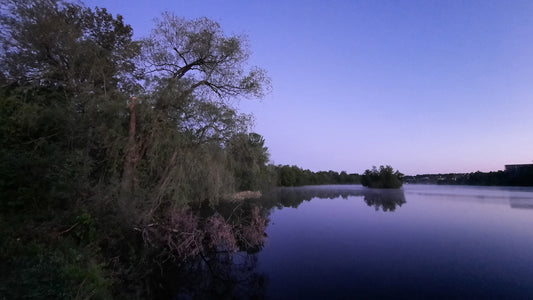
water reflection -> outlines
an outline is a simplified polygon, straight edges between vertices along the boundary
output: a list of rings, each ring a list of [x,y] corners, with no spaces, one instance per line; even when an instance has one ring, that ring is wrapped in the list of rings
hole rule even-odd
[[[154,280],[159,290],[155,298],[160,299],[263,299],[265,294],[268,281],[265,275],[256,272],[258,259],[256,254],[249,254],[245,252],[234,253],[226,252],[220,252],[218,253],[211,253],[204,257],[199,257],[187,262],[176,264],[170,264],[165,267],[164,272]]]
[[[510,197],[509,201],[511,208],[522,209],[533,209],[533,198],[521,197]]]
[[[426,198],[435,198],[452,201],[473,202],[481,204],[491,204],[508,205],[512,208],[521,209],[533,209],[533,202],[532,189],[527,187],[503,187],[469,186],[457,186],[435,185],[409,185],[408,194],[414,196],[422,196]]]
[[[531,257],[533,243],[531,211],[508,208],[533,208],[533,190],[515,190],[490,188],[410,185],[398,190],[381,190],[364,188],[360,186],[328,186],[280,188],[264,195],[262,199],[249,200],[237,203],[226,203],[214,208],[208,206],[193,208],[177,218],[181,227],[168,227],[186,229],[183,233],[173,232],[169,236],[181,235],[184,242],[190,232],[196,232],[195,242],[197,254],[180,261],[170,260],[153,274],[154,298],[165,299],[315,299],[340,298],[403,299],[524,298],[533,299]],[[405,207],[406,193],[410,204]],[[179,239],[164,240],[177,243]],[[177,221],[169,220],[169,226]],[[390,214],[400,209],[401,213]]]
[[[533,201],[533,189],[506,189],[483,187],[408,185],[402,191],[384,190],[371,190],[354,187],[331,187],[331,190],[293,189],[277,192],[298,209],[272,210],[272,225],[268,227],[269,245],[260,253],[258,270],[269,275],[267,297],[271,299],[533,299],[533,233],[531,229],[533,225],[532,210],[513,209],[509,206],[530,208]],[[315,199],[299,205],[295,195],[299,195],[303,199]],[[331,201],[317,199],[337,197]],[[404,205],[407,197],[410,205]]]
[[[185,210],[174,211],[166,221],[162,221],[158,229],[151,231],[149,227],[144,233],[149,236],[148,240],[155,244],[167,244],[177,255],[177,259],[168,259],[152,277],[155,298],[174,299],[261,299],[265,297],[269,279],[265,274],[257,271],[258,255],[264,247],[267,238],[266,231],[272,209],[285,207],[298,208],[303,202],[315,199],[332,199],[358,197],[350,200],[374,207],[376,211],[392,212],[407,202],[403,190],[392,190],[370,189],[359,186],[319,186],[309,187],[279,188],[265,194],[261,199],[249,200],[236,203],[224,203],[214,208],[208,205]]]
[[[403,189],[371,189],[358,186],[305,186],[303,187],[285,187],[274,190],[264,196],[260,201],[261,205],[267,208],[271,208],[275,207],[280,208],[287,207],[296,208],[305,201],[310,201],[315,198],[324,199],[334,199],[339,198],[348,199],[348,197],[363,197],[366,204],[374,207],[377,212],[379,210],[393,212],[396,208],[401,206],[406,203],[406,199]]]
[[[257,254],[264,246],[266,239],[266,228],[268,224],[269,210],[248,201],[237,203],[224,203],[215,208],[207,206],[175,211],[171,217],[165,223],[169,230],[163,231],[159,227],[158,234],[152,233],[150,241],[161,244],[166,243],[173,252],[151,277],[154,298],[171,299],[239,299],[262,298],[267,280],[265,276],[256,272],[257,260]],[[151,234],[148,230],[145,234]]]
[[[365,203],[369,206],[374,206],[376,211],[383,210],[381,211],[387,212],[387,211],[391,212],[395,211],[397,207],[401,207],[402,205],[406,203],[405,195],[403,190],[373,190],[365,192],[364,199]]]

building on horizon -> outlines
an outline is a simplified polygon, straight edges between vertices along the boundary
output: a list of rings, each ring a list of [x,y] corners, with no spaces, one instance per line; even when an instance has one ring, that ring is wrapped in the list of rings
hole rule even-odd
[[[505,165],[505,172],[512,173],[519,173],[529,171],[533,171],[533,164],[512,164],[508,165]]]

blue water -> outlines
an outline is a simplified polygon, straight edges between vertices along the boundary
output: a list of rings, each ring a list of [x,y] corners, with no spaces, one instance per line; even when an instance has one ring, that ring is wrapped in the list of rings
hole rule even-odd
[[[370,191],[360,186],[330,186],[287,189],[289,193],[298,194],[306,190],[306,200],[297,206],[271,208],[266,245],[257,255],[256,273],[266,278],[265,297],[269,299],[533,299],[533,188],[509,188],[419,185],[408,185],[391,196],[389,191]],[[328,190],[337,191],[338,196],[328,194]]]

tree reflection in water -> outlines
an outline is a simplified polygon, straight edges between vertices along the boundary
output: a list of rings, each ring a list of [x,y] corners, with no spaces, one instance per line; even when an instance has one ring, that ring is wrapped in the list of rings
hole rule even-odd
[[[175,211],[173,216],[167,222],[168,229],[166,234],[158,236],[154,234],[149,239],[155,246],[167,243],[169,249],[174,250],[160,266],[159,272],[154,272],[151,277],[153,293],[156,298],[171,299],[251,299],[264,298],[264,293],[266,289],[266,276],[256,273],[257,259],[257,253],[263,248],[266,237],[265,231],[268,223],[268,210],[248,201],[239,203],[224,203],[215,209],[208,207],[200,207],[188,210]]]
[[[376,211],[379,211],[380,209],[385,212],[389,211],[391,212],[395,211],[396,207],[400,207],[406,202],[405,197],[403,190],[389,190],[370,190],[364,195],[364,199],[365,203],[369,206],[374,206]]]
[[[144,230],[145,238],[156,246],[166,245],[175,253],[161,267],[160,272],[154,272],[152,287],[157,298],[175,299],[264,299],[268,281],[266,275],[257,272],[257,253],[262,250],[266,239],[266,230],[271,209],[287,207],[297,208],[301,203],[317,198],[328,199],[355,197],[362,197],[366,204],[384,212],[392,212],[407,202],[402,189],[370,189],[359,186],[313,186],[309,187],[278,188],[266,194],[260,199],[251,200],[235,203],[224,203],[214,208],[209,206],[177,211],[159,224],[158,230],[151,233],[149,228]],[[163,236],[154,232],[166,232]],[[167,230],[161,230],[164,225]]]
[[[220,252],[216,253],[210,253],[205,256],[196,258],[189,261],[178,264],[173,264],[166,266],[160,278],[155,279],[158,285],[159,291],[155,297],[161,299],[263,299],[266,291],[267,283],[267,279],[265,275],[256,272],[257,262],[257,254],[251,254],[244,252],[231,253],[227,252]]]
[[[359,186],[305,186],[303,187],[289,187],[279,188],[268,193],[260,200],[261,204],[268,208],[279,207],[277,208],[288,207],[297,208],[302,202],[312,200],[313,198],[328,199],[355,197],[363,197],[365,202],[369,206],[374,206],[376,210],[390,211],[391,212],[395,211],[396,207],[401,206],[406,203],[405,195],[403,189],[372,189]]]

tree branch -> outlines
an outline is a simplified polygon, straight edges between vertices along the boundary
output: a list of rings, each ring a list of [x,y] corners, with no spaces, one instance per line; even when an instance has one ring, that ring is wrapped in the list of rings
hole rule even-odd
[[[195,61],[191,63],[186,65],[178,70],[174,72],[173,77],[177,79],[181,79],[185,74],[195,66],[199,66],[203,64],[204,63],[204,59],[202,58],[200,58]]]

